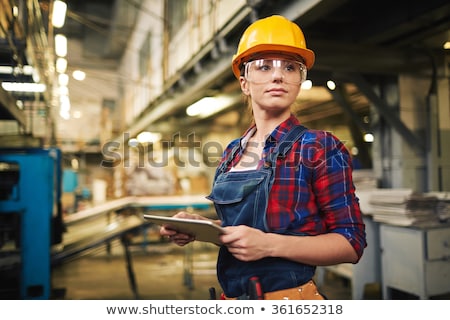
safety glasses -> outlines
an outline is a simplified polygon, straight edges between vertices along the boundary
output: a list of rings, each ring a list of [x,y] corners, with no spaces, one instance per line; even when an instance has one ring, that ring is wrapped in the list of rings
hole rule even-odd
[[[303,63],[294,60],[274,59],[259,59],[250,61],[245,64],[245,70],[244,77],[250,82],[261,84],[271,82],[277,79],[282,79],[283,82],[299,85],[306,79],[307,69]]]

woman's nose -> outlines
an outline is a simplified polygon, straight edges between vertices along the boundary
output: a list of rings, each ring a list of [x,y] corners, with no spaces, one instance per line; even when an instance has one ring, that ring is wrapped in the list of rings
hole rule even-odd
[[[276,67],[273,69],[272,78],[274,80],[279,81],[283,80],[284,76],[283,72],[282,72],[281,68]]]

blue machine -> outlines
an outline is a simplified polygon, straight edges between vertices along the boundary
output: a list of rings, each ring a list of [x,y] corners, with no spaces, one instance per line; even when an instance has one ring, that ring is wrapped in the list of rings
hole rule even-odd
[[[61,164],[61,153],[59,149],[53,148],[44,149],[35,148],[12,149],[0,149],[0,297],[8,299],[49,299],[51,295],[51,246],[62,241],[63,226],[60,200],[61,196],[62,175]]]

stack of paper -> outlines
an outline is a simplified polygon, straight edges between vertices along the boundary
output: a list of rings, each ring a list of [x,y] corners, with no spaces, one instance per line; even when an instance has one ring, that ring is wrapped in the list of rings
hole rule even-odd
[[[372,208],[372,213],[374,221],[395,225],[406,226],[433,224],[440,221],[437,212],[438,201],[437,196],[413,193],[411,189],[378,189],[373,192],[369,201]]]
[[[354,170],[352,175],[354,184],[357,190],[360,190],[373,189],[377,188],[378,182],[374,174],[373,170],[369,169],[362,169],[358,170]]]
[[[446,192],[429,192],[431,193],[426,193],[431,196],[435,196],[438,200],[437,207],[437,213],[439,220],[443,222],[450,221],[450,193]]]

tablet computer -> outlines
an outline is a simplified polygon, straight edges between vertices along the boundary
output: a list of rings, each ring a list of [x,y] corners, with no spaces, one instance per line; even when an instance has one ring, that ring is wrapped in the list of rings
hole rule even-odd
[[[203,220],[187,219],[171,217],[152,215],[148,214],[144,214],[143,216],[145,220],[175,230],[179,232],[189,234],[194,236],[196,240],[201,241],[214,243],[220,245],[221,243],[219,239],[219,236],[224,233],[223,229],[221,227],[209,220]]]

